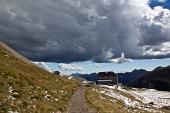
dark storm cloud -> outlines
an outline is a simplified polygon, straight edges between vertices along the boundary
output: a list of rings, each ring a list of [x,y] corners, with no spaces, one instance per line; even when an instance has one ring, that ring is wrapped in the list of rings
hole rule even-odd
[[[144,58],[155,58],[160,55],[164,57],[161,58],[169,57],[170,52],[169,47],[166,43],[170,41],[170,20],[170,12],[160,7],[160,8],[151,9],[144,0],[70,0],[24,0],[0,0],[0,40],[5,42],[22,54],[31,59],[36,61],[65,62],[92,60],[96,62],[108,62],[115,58],[120,56],[123,51],[127,57],[135,59]],[[157,50],[161,51],[155,54]]]

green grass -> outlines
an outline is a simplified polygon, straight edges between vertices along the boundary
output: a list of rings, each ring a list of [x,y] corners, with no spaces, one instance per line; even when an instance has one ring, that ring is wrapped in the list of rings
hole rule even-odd
[[[66,111],[67,106],[71,96],[78,87],[79,87],[80,83],[76,80],[69,80],[63,77],[58,76],[50,73],[33,65],[29,64],[28,64],[17,58],[11,54],[1,46],[0,47],[0,112],[5,113],[9,111],[17,111],[20,113],[46,113],[60,111]]]

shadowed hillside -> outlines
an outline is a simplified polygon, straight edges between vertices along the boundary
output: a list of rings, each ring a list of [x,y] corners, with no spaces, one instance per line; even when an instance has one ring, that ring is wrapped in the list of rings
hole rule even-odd
[[[151,72],[150,72],[142,77],[138,79],[131,83],[131,86],[141,88],[153,88],[159,90],[163,90],[167,91],[166,90],[170,91],[170,68],[169,66],[167,67],[159,67],[155,69]]]
[[[41,113],[45,113],[61,111],[65,111],[69,100],[74,91],[76,90],[79,84],[76,80],[72,79],[73,80],[70,80],[65,77],[63,77],[57,76],[46,71],[33,64],[28,60],[1,42],[0,45],[0,112],[3,113],[10,112],[10,111],[22,113],[26,112],[28,113],[32,112]]]
[[[120,83],[124,85],[127,85],[133,81],[141,77],[147,73],[148,73],[148,71],[141,69],[138,70],[136,69],[130,72],[121,73],[117,73],[119,78],[118,82],[119,80],[119,84]]]

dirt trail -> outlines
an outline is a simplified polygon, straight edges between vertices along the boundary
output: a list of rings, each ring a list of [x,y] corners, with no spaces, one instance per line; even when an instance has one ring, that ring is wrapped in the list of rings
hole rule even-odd
[[[85,89],[86,88],[82,87],[78,89],[74,95],[73,95],[69,104],[68,113],[98,113],[93,109],[89,108],[89,107],[86,102],[85,97]]]

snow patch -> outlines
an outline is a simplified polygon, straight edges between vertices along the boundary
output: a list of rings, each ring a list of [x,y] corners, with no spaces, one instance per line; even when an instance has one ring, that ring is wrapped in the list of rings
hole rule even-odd
[[[143,110],[145,110],[151,112],[161,112],[157,109],[164,107],[162,106],[169,106],[170,104],[170,93],[168,92],[164,92],[160,93],[160,91],[153,90],[139,91],[137,89],[133,90],[128,90],[124,89],[120,86],[113,86],[101,85],[102,90],[99,92],[102,93],[117,100],[118,100],[122,101],[125,105],[126,106],[136,108]],[[120,91],[135,97],[137,99],[133,100],[131,99],[126,96],[125,96],[122,94],[118,92]],[[148,104],[151,102],[155,103],[153,104],[155,105]],[[139,100],[143,102],[136,101]],[[166,97],[166,99],[164,98],[162,97]]]
[[[149,103],[153,102],[154,104],[153,106],[156,108],[161,108],[165,106],[170,106],[170,92],[163,91],[151,90],[147,90],[147,89],[143,91],[133,91],[135,90],[127,91],[126,92],[132,95],[143,102],[144,103],[146,104]]]
[[[11,96],[8,96],[8,99],[15,100],[16,100],[13,96],[9,95]]]
[[[8,89],[9,93],[12,93],[13,90],[12,87],[9,87],[9,91]]]
[[[6,55],[4,56],[9,58],[9,55]]]
[[[69,79],[67,80],[70,80],[74,77],[72,76],[71,76],[67,78]]]
[[[16,111],[8,111],[8,113],[19,113]]]
[[[47,100],[51,100],[49,99],[50,97],[50,95],[45,95],[45,99]]]

